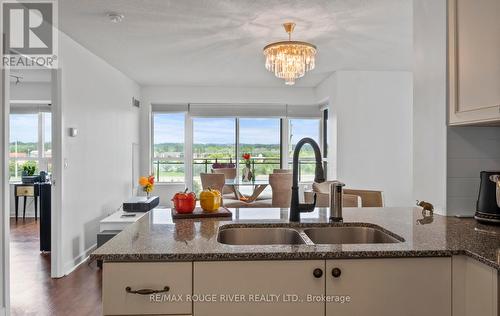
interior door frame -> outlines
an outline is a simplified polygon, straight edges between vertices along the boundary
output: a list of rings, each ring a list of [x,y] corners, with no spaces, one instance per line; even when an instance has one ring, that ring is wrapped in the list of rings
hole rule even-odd
[[[62,83],[61,79],[62,73],[60,69],[51,69],[51,93],[52,129],[52,167],[51,208],[51,278],[59,278],[64,276],[62,260],[62,212],[63,186],[62,178],[63,170],[62,144],[64,136],[63,131],[61,102],[62,94],[61,89]]]
[[[0,294],[0,315],[10,315],[10,253],[9,249],[10,241],[10,224],[9,175],[8,163],[9,125],[10,102],[9,89],[9,69],[1,69],[0,87],[1,103],[0,122],[2,127],[0,130],[0,134],[2,153],[0,156],[0,162],[1,166],[0,173],[0,209],[4,210],[0,218],[0,234],[2,238],[2,242],[0,246],[0,254],[2,258],[0,262],[1,277]],[[0,42],[0,51],[3,51],[2,44]]]
[[[10,103],[10,90],[9,69],[1,69],[0,76],[0,94],[1,98],[0,125],[0,141],[2,150],[0,156],[0,206],[3,210],[0,220],[0,235],[2,239],[0,246],[0,254],[2,258],[0,261],[1,282],[0,287],[0,316],[6,315],[10,314],[10,205],[10,190],[8,162],[9,162],[9,125]],[[62,225],[62,214],[61,210],[62,200],[62,183],[60,180],[62,177],[62,142],[63,136],[62,129],[61,92],[61,71],[58,69],[51,69],[52,118],[52,144],[53,156],[52,160],[54,180],[52,188],[51,244],[51,278],[58,278],[64,276],[62,268],[62,249],[61,245]],[[0,40],[0,50],[2,44]]]

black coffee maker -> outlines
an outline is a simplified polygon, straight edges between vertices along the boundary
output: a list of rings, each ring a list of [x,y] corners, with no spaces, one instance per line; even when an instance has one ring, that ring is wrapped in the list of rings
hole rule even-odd
[[[475,216],[474,216],[476,220],[486,223],[493,223],[500,224],[500,183],[499,185],[500,177],[500,171],[482,171],[480,174],[480,187]]]

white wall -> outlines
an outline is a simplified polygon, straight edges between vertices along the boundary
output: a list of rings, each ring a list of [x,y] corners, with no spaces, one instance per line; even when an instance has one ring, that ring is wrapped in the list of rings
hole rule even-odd
[[[141,113],[141,174],[148,174],[150,171],[150,160],[151,144],[150,140],[151,126],[151,104],[188,103],[251,103],[256,104],[260,103],[269,104],[273,103],[286,104],[313,104],[316,100],[313,88],[282,87],[280,88],[256,88],[192,86],[146,86],[141,89],[142,98]],[[174,193],[184,189],[184,184],[158,184],[152,194],[160,196],[160,203],[166,206],[170,206],[170,199]]]
[[[407,206],[413,204],[412,193],[412,76],[411,72],[398,71],[339,71],[323,82],[316,88],[317,100],[329,99],[330,105],[330,115],[329,122],[332,127],[330,134],[330,139],[337,143],[337,150],[330,159],[330,166],[336,165],[336,177],[351,188],[383,190],[385,197],[386,206]],[[330,176],[335,175],[335,171],[331,171]]]
[[[61,96],[62,120],[62,156],[64,163],[62,178],[59,182],[62,187],[62,268],[65,274],[87,256],[95,245],[100,219],[119,208],[124,200],[132,195],[132,144],[139,142],[139,110],[131,105],[132,97],[140,97],[140,89],[138,85],[119,71],[63,34],[60,39]],[[73,138],[68,136],[69,127],[78,128],[78,136]]]
[[[436,212],[444,214],[446,210],[446,159],[447,153],[446,136],[446,66],[447,60],[446,47],[447,43],[446,36],[446,0],[420,0],[414,2],[414,49],[415,53],[414,66],[413,137],[414,149],[413,183],[414,189],[413,198],[428,201],[434,204]]]
[[[500,127],[449,127],[447,136],[448,142],[447,173],[447,215],[453,215],[457,214],[466,215],[473,215],[476,209],[476,205],[479,189],[480,179],[479,177],[480,171],[487,171],[500,170]]]
[[[51,82],[21,82],[20,84],[16,84],[11,82],[10,85],[10,100],[51,100]]]

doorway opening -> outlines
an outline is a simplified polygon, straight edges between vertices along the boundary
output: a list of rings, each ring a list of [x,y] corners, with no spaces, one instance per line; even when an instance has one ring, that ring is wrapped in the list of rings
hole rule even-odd
[[[11,70],[9,76],[9,104],[10,108],[9,121],[9,188],[10,254],[10,288],[11,312],[16,315],[16,310],[24,312],[31,311],[31,306],[42,306],[45,299],[47,283],[42,281],[51,278],[51,219],[52,207],[51,199],[52,151],[52,81],[51,70],[47,69],[37,70]],[[30,292],[36,292],[29,296],[42,301],[37,303],[27,299],[25,295],[28,288]]]

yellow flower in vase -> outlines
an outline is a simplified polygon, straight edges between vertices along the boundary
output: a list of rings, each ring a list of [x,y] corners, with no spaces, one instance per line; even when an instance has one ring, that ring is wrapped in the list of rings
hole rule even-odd
[[[149,195],[154,189],[155,177],[152,175],[148,177],[145,177],[143,176],[139,178],[139,184],[142,188],[145,193],[146,191],[146,195],[149,199]]]

